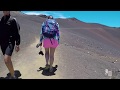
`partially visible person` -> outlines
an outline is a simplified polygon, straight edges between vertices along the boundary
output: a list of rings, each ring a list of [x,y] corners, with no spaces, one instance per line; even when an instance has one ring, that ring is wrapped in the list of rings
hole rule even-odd
[[[12,76],[8,78],[11,79],[17,79],[17,76],[16,78],[14,70],[13,65],[11,59],[14,48],[15,45],[15,49],[17,53],[20,49],[19,47],[20,43],[20,35],[19,33],[20,27],[16,19],[17,18],[15,18],[10,15],[10,11],[3,11],[3,15],[4,14],[2,18],[1,17],[0,26],[0,45],[2,52],[4,56],[4,60],[5,64],[7,67],[11,75]]]
[[[53,17],[54,16],[49,15],[51,16],[48,16],[47,20],[43,22],[40,34],[40,42],[35,46],[39,47],[37,46],[42,46],[42,44],[45,49],[45,53],[46,65],[45,69],[49,69],[50,72],[54,71],[53,70],[54,55],[56,49],[59,44],[60,36],[59,29],[59,25]]]

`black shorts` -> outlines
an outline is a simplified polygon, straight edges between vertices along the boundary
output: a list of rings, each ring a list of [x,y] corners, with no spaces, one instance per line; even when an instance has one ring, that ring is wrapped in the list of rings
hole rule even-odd
[[[1,49],[4,56],[5,54],[11,56],[13,52],[15,44],[13,43],[8,43],[10,44],[6,43],[8,44],[1,44]]]

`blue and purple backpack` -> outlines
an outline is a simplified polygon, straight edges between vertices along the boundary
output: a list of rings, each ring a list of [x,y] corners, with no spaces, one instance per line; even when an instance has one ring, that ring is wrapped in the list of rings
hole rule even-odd
[[[57,26],[57,22],[53,19],[49,19],[45,21],[43,26],[42,27],[42,33],[44,37],[50,38],[50,39],[55,37],[57,33],[58,27]]]

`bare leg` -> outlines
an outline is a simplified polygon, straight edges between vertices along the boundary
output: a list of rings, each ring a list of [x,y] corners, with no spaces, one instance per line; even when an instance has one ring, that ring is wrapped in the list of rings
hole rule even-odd
[[[11,60],[11,56],[9,56],[5,54],[4,56],[4,60],[7,67],[12,77],[14,77],[14,70],[13,65]]]
[[[51,69],[54,61],[54,58],[55,48],[50,48],[50,67]]]
[[[49,57],[49,48],[45,48],[45,53],[46,65],[48,65]]]

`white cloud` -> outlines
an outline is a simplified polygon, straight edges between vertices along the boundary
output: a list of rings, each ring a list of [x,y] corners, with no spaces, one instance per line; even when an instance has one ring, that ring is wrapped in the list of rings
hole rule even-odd
[[[31,12],[26,12],[26,14],[31,15],[38,15],[42,14],[47,15],[53,15],[54,18],[68,18],[62,14],[64,13],[61,13],[53,11],[29,11]]]
[[[60,18],[66,19],[68,17],[62,16],[64,15],[59,15],[59,19]]]
[[[57,18],[68,18],[66,17],[61,13],[55,12],[53,12],[53,13],[54,17]]]
[[[33,15],[39,15],[39,13],[33,12],[27,12],[24,14]]]
[[[49,15],[49,13],[45,11],[40,11],[42,12],[37,11],[39,12],[35,11],[29,11],[31,12],[26,12],[26,14],[31,15],[41,15],[39,14]]]

